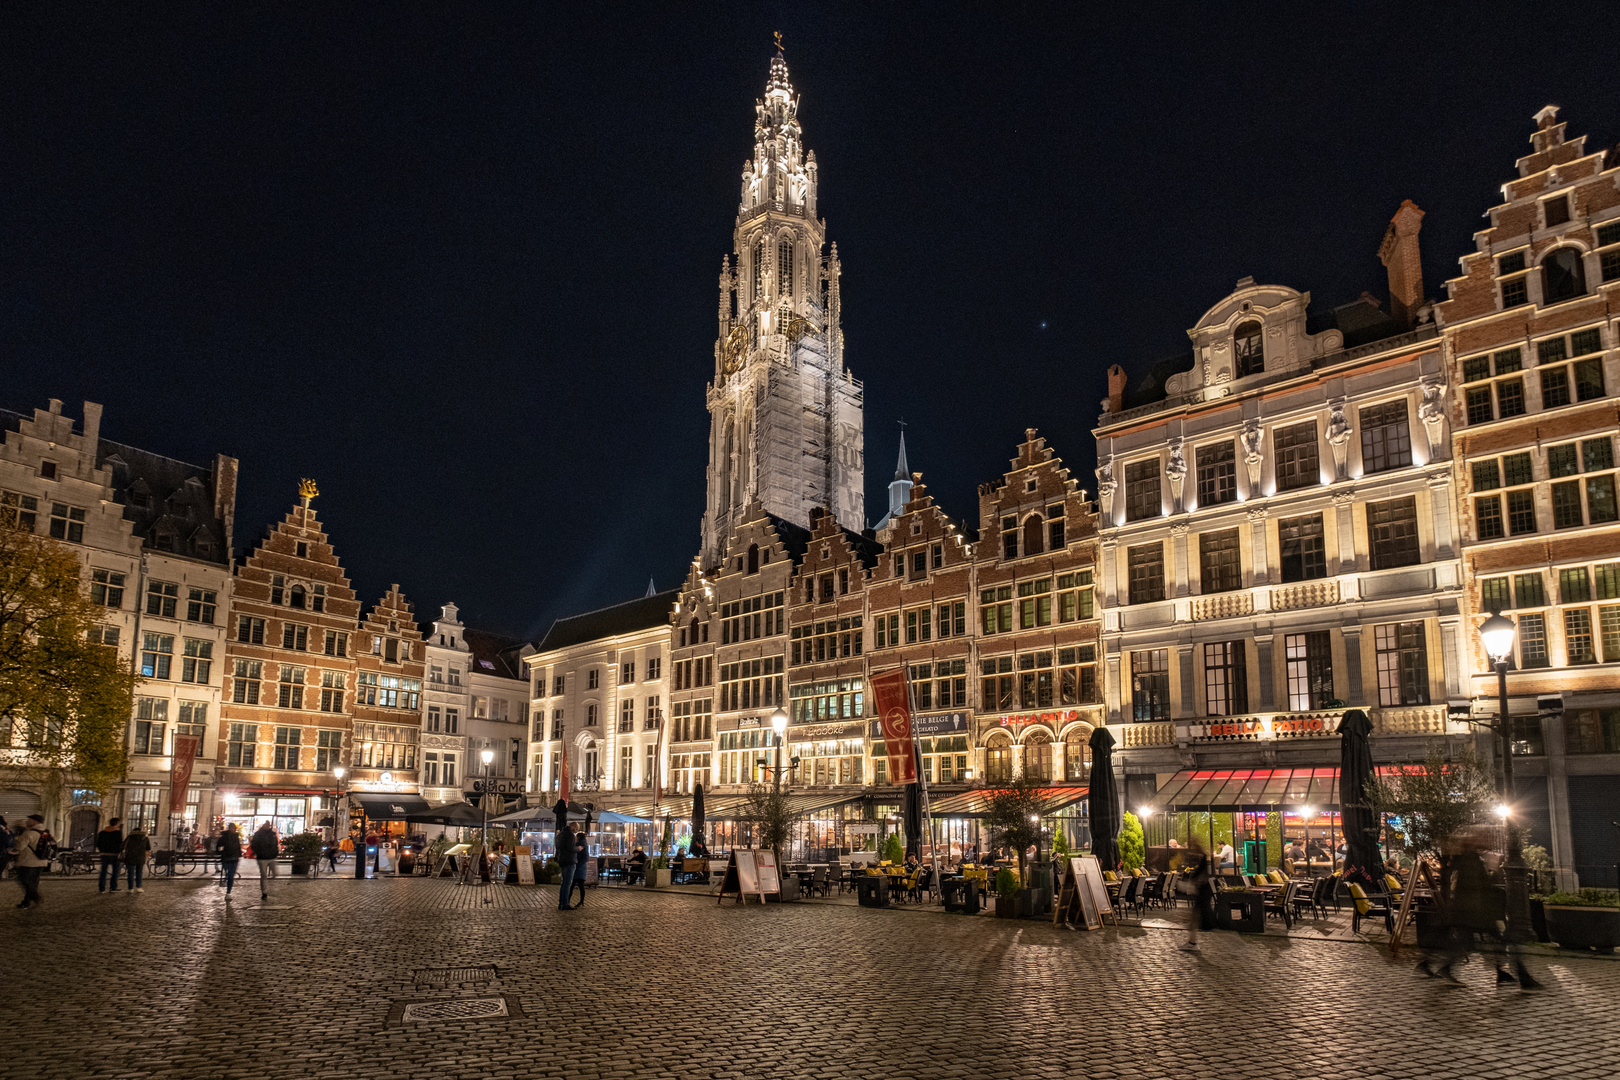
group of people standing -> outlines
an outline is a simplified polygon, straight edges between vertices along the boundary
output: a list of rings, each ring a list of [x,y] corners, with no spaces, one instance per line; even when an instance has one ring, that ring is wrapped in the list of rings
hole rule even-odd
[[[584,905],[587,874],[587,863],[590,857],[588,840],[577,823],[570,822],[558,828],[556,835],[557,858],[561,872],[559,896],[559,910],[570,910]],[[577,903],[572,902],[572,895],[576,885],[581,895]]]
[[[95,836],[95,848],[99,858],[98,893],[118,892],[121,867],[126,880],[128,891],[132,893],[143,893],[144,867],[151,850],[150,840],[137,822],[125,836],[121,818],[113,816]]]

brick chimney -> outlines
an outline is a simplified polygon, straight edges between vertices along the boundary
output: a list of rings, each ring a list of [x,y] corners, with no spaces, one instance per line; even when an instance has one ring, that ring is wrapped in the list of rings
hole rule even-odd
[[[1418,237],[1424,212],[1408,199],[1403,202],[1390,222],[1377,254],[1388,272],[1391,316],[1408,329],[1413,325],[1416,312],[1424,302],[1424,290]]]
[[[1110,367],[1107,372],[1108,380],[1108,392],[1109,412],[1115,414],[1121,412],[1123,408],[1123,397],[1127,382],[1126,374],[1121,366],[1116,364]]]

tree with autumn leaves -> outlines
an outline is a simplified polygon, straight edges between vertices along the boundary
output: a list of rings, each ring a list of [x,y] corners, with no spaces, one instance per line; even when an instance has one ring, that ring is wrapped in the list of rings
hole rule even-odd
[[[99,643],[102,609],[91,602],[83,586],[83,566],[71,548],[12,523],[0,522],[0,764],[28,772],[44,785],[60,784],[68,773],[80,784],[106,795],[124,776],[128,765],[124,734],[131,714],[137,677],[120,661],[117,650]]]

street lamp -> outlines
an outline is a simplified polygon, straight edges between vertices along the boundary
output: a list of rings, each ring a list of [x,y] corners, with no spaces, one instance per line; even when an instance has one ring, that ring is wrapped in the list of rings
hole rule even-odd
[[[1517,629],[1513,621],[1498,613],[1490,616],[1480,627],[1481,639],[1497,673],[1498,711],[1496,725],[1497,747],[1501,763],[1498,779],[1501,803],[1496,812],[1504,821],[1507,843],[1507,859],[1504,868],[1506,891],[1507,940],[1511,944],[1529,940],[1531,926],[1527,874],[1522,855],[1522,839],[1519,827],[1510,818],[1514,797],[1514,784],[1507,676]]]
[[[771,717],[771,723],[775,737],[775,787],[780,792],[782,769],[782,752],[785,739],[785,733],[789,723],[789,716],[779,707]]]
[[[482,837],[483,858],[487,867],[489,863],[489,851],[487,841],[488,811],[490,796],[490,780],[491,768],[494,757],[494,750],[486,748],[481,751],[480,755],[484,768],[485,781],[484,785],[485,789],[480,800],[483,818]],[[490,902],[486,895],[485,902]]]
[[[355,879],[365,880],[365,866],[367,853],[365,840],[364,809],[361,804],[360,815],[361,824],[358,833],[358,838],[354,843],[355,865]],[[341,789],[347,770],[339,764],[332,769],[340,787],[340,797],[345,793]],[[357,804],[352,791],[346,793],[349,798],[351,816]]]

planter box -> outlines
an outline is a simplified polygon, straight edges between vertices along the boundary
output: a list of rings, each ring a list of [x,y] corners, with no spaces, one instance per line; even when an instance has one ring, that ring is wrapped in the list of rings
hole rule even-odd
[[[647,867],[645,886],[649,888],[662,888],[671,886],[673,872],[672,868],[660,868]]]
[[[1259,893],[1226,891],[1215,893],[1214,905],[1217,928],[1250,933],[1264,933],[1264,913],[1263,896]]]
[[[1019,889],[1015,895],[1015,902],[1017,906],[1017,918],[1032,918],[1035,914],[1036,889]]]
[[[1594,949],[1601,953],[1611,953],[1620,941],[1620,908],[1563,906],[1543,903],[1543,907],[1549,936],[1562,949]]]
[[[779,899],[783,902],[796,902],[802,899],[801,886],[799,879],[793,875],[789,875],[780,879],[781,890]]]
[[[889,907],[889,879],[885,876],[862,875],[856,879],[858,901],[861,906],[872,907]]]
[[[1019,913],[1018,900],[1016,896],[1010,897],[997,896],[995,902],[996,918],[1017,918]]]
[[[958,879],[952,879],[944,881],[942,893],[943,904],[946,911],[976,914],[981,910],[982,905],[978,882],[974,880]]]
[[[293,862],[290,868],[290,872],[296,876],[307,876],[311,865],[307,863]]]

